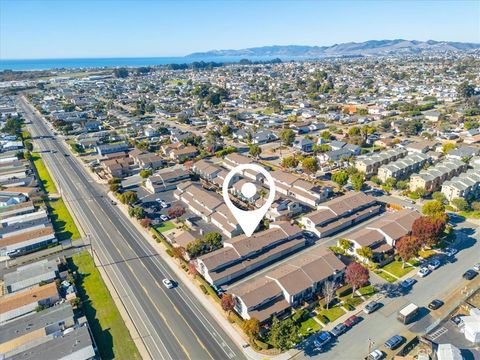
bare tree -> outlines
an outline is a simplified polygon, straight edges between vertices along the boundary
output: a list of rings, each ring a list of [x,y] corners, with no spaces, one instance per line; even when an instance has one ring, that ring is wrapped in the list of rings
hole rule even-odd
[[[327,309],[328,310],[330,302],[334,299],[336,290],[336,287],[335,282],[328,280],[324,282],[322,290],[322,293],[324,297],[326,303]]]

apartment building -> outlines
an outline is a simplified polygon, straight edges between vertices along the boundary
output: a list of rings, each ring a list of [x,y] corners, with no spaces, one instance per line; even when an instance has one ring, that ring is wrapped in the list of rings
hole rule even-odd
[[[315,248],[307,254],[291,259],[284,264],[269,272],[243,284],[230,288],[229,292],[236,298],[235,310],[244,320],[254,318],[262,322],[266,322],[274,316],[278,316],[302,304],[302,302],[314,299],[315,295],[321,293],[325,281],[341,282],[345,268],[345,264],[329,251],[323,248]]]
[[[396,243],[400,238],[411,233],[413,224],[421,215],[417,210],[404,209],[397,212],[388,214],[373,222],[365,227],[347,235],[346,237],[353,245],[347,252],[357,257],[361,257],[355,251],[363,247],[369,247],[372,251],[373,255],[373,259],[378,258],[378,260],[382,260],[385,253],[391,254]]]
[[[177,189],[174,193],[174,197],[187,205],[189,210],[200,217],[206,222],[211,223],[220,229],[223,234],[229,238],[231,238],[241,233],[241,229],[238,223],[233,217],[230,211],[225,204],[223,198],[215,192],[205,190],[200,186],[191,182],[183,182],[177,185]]]
[[[331,193],[331,188],[316,186],[294,175],[284,171],[276,170],[270,173],[275,183],[276,188],[276,192],[289,196],[297,200],[310,206],[315,207],[328,198]]]
[[[408,152],[402,148],[396,148],[388,150],[379,152],[369,156],[363,156],[358,158],[355,162],[355,167],[360,171],[366,174],[367,177],[377,174],[378,170],[380,166],[385,165],[391,162],[402,158],[406,156]]]
[[[190,179],[190,173],[186,170],[182,168],[173,169],[169,168],[158,172],[148,178],[145,182],[145,189],[152,193],[158,193],[170,190],[176,189],[178,184],[182,183]]]
[[[410,178],[409,189],[414,192],[417,189],[424,189],[430,192],[435,191],[441,187],[442,183],[458,175],[467,169],[468,166],[463,161],[455,159],[447,159],[425,170],[420,171],[418,174],[413,174]]]
[[[386,165],[382,165],[378,170],[378,176],[380,180],[384,182],[390,178],[394,178],[398,180],[406,179],[413,173],[420,171],[426,163],[430,161],[430,157],[422,153],[413,153],[407,157],[393,162]]]
[[[480,173],[478,168],[473,168],[475,169],[470,169],[456,177],[455,177],[448,181],[444,182],[442,186],[441,191],[449,201],[456,198],[462,198],[466,199],[480,196]]]
[[[361,192],[349,192],[347,194],[326,202],[320,205],[317,210],[302,217],[300,222],[308,230],[314,233],[319,237],[324,237],[345,229],[366,219],[381,212],[383,207],[377,203],[376,199]]]
[[[221,285],[230,283],[281,258],[298,250],[306,245],[306,241],[302,236],[302,232],[300,228],[287,222],[278,222],[270,225],[269,229],[254,234],[250,237],[242,235],[224,241],[224,247],[199,257],[195,260],[195,264],[198,271],[205,279],[208,282],[213,285]]]
[[[254,163],[253,159],[241,154],[235,153],[226,155],[223,161],[223,166],[229,170],[234,168],[239,165],[248,164]],[[240,175],[256,181],[260,181],[264,178],[262,174],[249,169],[245,169],[237,173]]]

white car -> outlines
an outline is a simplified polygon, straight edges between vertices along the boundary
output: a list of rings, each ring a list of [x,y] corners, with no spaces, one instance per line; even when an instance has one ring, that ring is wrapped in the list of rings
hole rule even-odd
[[[418,272],[417,274],[421,277],[426,277],[429,273],[430,275],[431,270],[427,267],[422,267]]]
[[[445,255],[450,257],[454,255],[458,252],[458,250],[454,248],[446,248],[444,254],[445,252]]]
[[[383,358],[384,354],[380,350],[376,349],[369,354],[368,359],[369,360],[379,360]]]
[[[480,271],[480,263],[478,263],[474,265],[473,268],[475,271]]]
[[[432,261],[428,264],[428,268],[431,270],[436,270],[439,266],[440,268],[441,262],[438,260],[436,259]]]
[[[168,279],[163,279],[162,282],[165,287],[169,289],[173,288],[174,286],[172,282]]]
[[[169,219],[170,218],[166,215],[162,215],[164,214],[160,215],[160,219],[163,221],[168,221]]]

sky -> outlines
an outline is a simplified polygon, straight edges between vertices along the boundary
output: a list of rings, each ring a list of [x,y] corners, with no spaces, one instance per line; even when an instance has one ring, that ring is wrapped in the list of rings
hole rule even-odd
[[[458,1],[416,1],[412,0],[374,1],[320,1],[218,0],[214,1],[106,0],[0,0],[0,59],[128,57],[182,56],[195,52],[216,49],[235,49],[271,45],[332,45],[336,43],[384,39],[437,40],[472,42],[480,43],[480,0]]]

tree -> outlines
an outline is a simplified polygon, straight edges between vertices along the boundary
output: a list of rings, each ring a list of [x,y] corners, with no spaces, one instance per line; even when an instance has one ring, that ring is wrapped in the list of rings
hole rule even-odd
[[[172,250],[173,256],[178,259],[179,259],[183,258],[186,252],[185,248],[184,248],[181,246],[175,246],[177,247],[173,247]]]
[[[188,269],[191,276],[192,274],[193,278],[194,276],[195,278],[198,273],[198,271],[196,267],[196,263],[195,260],[191,260],[188,265]]]
[[[331,179],[340,186],[344,186],[347,183],[348,179],[348,173],[345,171],[338,171],[334,173],[333,172]]]
[[[231,134],[232,132],[232,130],[229,125],[225,124],[226,125],[223,125],[220,132],[222,136],[227,136]]]
[[[286,130],[282,130],[280,134],[280,138],[282,142],[285,146],[291,146],[295,139],[295,134],[293,130],[289,129],[284,129]]]
[[[175,204],[175,205],[171,207],[168,211],[168,216],[172,218],[177,218],[182,216],[186,212],[184,207],[179,204]]]
[[[372,258],[373,254],[372,250],[367,246],[362,246],[356,250],[356,253],[360,256],[369,260]]]
[[[120,189],[121,185],[117,183],[113,183],[109,185],[109,189],[110,191],[115,193],[116,192]]]
[[[395,245],[399,256],[401,257],[403,262],[402,267],[403,268],[405,267],[405,263],[415,257],[418,253],[422,246],[421,242],[417,237],[413,236],[404,236],[397,241]]]
[[[33,150],[33,144],[29,141],[28,140],[24,142],[24,143],[26,150],[31,151]]]
[[[114,71],[114,76],[118,78],[124,78],[128,77],[129,73],[127,69],[125,68],[115,68]]]
[[[251,145],[249,149],[249,154],[253,157],[258,159],[261,153],[261,148],[257,145]]]
[[[258,337],[260,330],[260,321],[255,318],[251,318],[243,322],[243,328],[244,333],[250,338],[248,339],[255,339]]]
[[[314,157],[307,157],[309,158],[305,158],[302,162],[302,169],[306,172],[311,174],[316,173],[319,167],[318,164],[317,159]]]
[[[124,204],[130,204],[135,203],[138,199],[136,192],[132,191],[126,191],[126,192],[120,195],[119,197],[120,201]]]
[[[423,215],[437,217],[442,216],[445,212],[445,208],[444,204],[436,200],[432,200],[425,203],[422,208]]]
[[[209,232],[211,233],[207,233],[204,237],[204,240],[212,249],[221,247],[222,243],[222,237],[220,233],[216,232]]]
[[[473,201],[471,204],[472,209],[475,211],[480,211],[480,202],[478,201]]]
[[[298,166],[299,161],[298,160],[295,156],[290,156],[282,158],[282,164],[281,162],[282,167],[287,168],[294,168],[297,166]]]
[[[229,313],[233,310],[236,304],[236,301],[232,294],[225,293],[222,295],[221,302],[221,306],[223,310]]]
[[[369,273],[368,269],[359,263],[355,262],[351,262],[347,267],[345,271],[345,279],[346,283],[352,287],[352,297],[353,297],[357,289],[363,286],[368,283],[369,279]]]
[[[338,241],[340,247],[346,250],[350,249],[353,245],[353,244],[350,240],[343,238]]]
[[[135,217],[137,219],[141,219],[145,217],[145,213],[143,208],[140,206],[135,206],[134,208],[130,208],[129,210],[129,214],[131,217]]]
[[[399,190],[404,190],[408,188],[409,182],[405,180],[398,180],[396,184],[396,188]]]
[[[451,151],[455,149],[457,147],[455,143],[446,143],[442,146],[442,150],[443,154],[447,154]]]
[[[440,192],[437,191],[432,194],[432,198],[437,201],[441,202],[442,204],[446,204],[447,202],[447,200],[444,194]]]
[[[322,295],[324,296],[326,308],[329,309],[330,304],[334,298],[336,293],[336,286],[335,282],[328,280],[324,282],[322,289]]]
[[[148,218],[144,218],[140,220],[140,225],[145,228],[147,228],[151,225],[152,221],[152,220]]]
[[[350,177],[350,180],[352,187],[355,191],[360,191],[363,187],[365,180],[365,174],[362,172],[358,172],[354,174],[353,173]]]
[[[461,198],[455,198],[451,200],[451,204],[459,211],[466,211],[469,209],[469,205],[467,201],[465,199]]]
[[[444,218],[438,217],[433,217],[423,216],[418,218],[413,222],[412,227],[412,236],[416,237],[420,242],[423,246],[431,246],[437,244],[440,240],[445,230],[446,222]]]
[[[17,136],[21,134],[21,128],[22,124],[20,120],[11,118],[7,118],[7,119],[3,128],[3,132],[4,132],[10,135],[17,135]]]
[[[331,136],[331,135],[330,131],[325,130],[325,131],[322,132],[320,136],[321,136],[322,139],[326,140],[330,140]]]
[[[152,170],[148,169],[142,169],[140,172],[140,176],[145,179],[146,178],[150,177],[152,174],[153,173]]]
[[[284,350],[290,349],[297,338],[298,327],[292,319],[290,318],[280,321],[274,316],[272,323],[269,334],[269,341],[274,347],[283,351]]]
[[[466,82],[462,82],[457,88],[457,92],[459,96],[465,99],[467,99],[475,95],[475,87],[467,82],[465,81]]]

